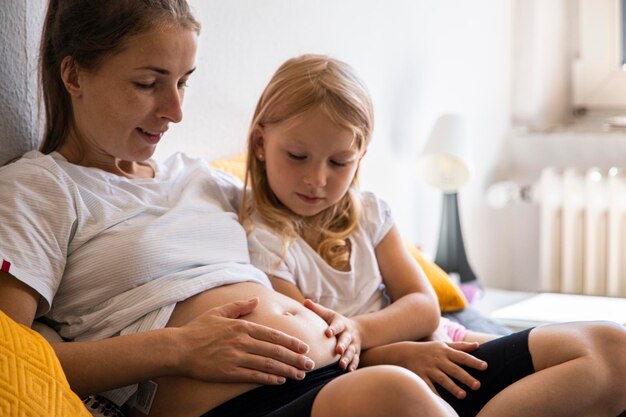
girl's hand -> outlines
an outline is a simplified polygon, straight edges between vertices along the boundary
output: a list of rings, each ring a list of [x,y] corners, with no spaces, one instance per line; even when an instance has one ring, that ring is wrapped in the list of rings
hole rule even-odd
[[[356,322],[334,311],[312,301],[308,298],[303,304],[322,318],[329,326],[324,333],[328,337],[337,337],[336,353],[340,354],[339,364],[341,368],[350,371],[356,370],[359,364],[361,347],[361,338],[359,329]]]
[[[393,363],[404,367],[412,371],[423,379],[429,386],[433,392],[437,393],[434,384],[438,384],[459,399],[465,398],[466,392],[458,386],[455,380],[475,390],[480,389],[480,382],[473,377],[460,366],[465,366],[479,370],[487,369],[487,363],[467,353],[473,351],[479,347],[477,342],[454,342],[446,343],[439,341],[431,342],[402,342],[385,346],[388,350],[384,355],[390,360],[386,363]]]
[[[305,343],[280,331],[252,322],[236,319],[251,313],[258,304],[258,297],[247,301],[239,301],[214,308],[199,316],[187,324],[174,329],[177,338],[176,345],[179,356],[176,368],[184,374],[200,380],[223,382],[240,382],[275,385],[284,383],[286,378],[302,380],[307,370],[313,369],[314,365],[313,361],[304,355],[310,349]]]

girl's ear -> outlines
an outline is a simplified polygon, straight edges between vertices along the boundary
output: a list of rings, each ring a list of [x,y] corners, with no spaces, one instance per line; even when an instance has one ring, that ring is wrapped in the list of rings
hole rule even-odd
[[[359,164],[360,162],[366,154],[367,152],[367,147],[364,149],[363,150],[362,154],[359,158]]]
[[[251,141],[253,149],[255,155],[259,160],[264,161],[265,157],[264,138],[264,131],[261,126],[257,125],[252,132],[251,137]]]
[[[81,89],[79,79],[79,69],[74,59],[70,56],[66,56],[62,61],[60,71],[62,79],[66,89],[70,95],[75,96],[79,96],[81,93]]]

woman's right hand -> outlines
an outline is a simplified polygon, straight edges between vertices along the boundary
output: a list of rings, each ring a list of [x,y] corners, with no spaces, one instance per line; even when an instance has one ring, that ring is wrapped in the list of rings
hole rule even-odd
[[[473,351],[478,348],[478,343],[472,342],[457,342],[425,341],[423,342],[401,342],[370,349],[362,354],[362,361],[372,366],[372,361],[379,363],[396,364],[412,371],[424,380],[434,393],[438,394],[434,384],[438,384],[459,399],[465,398],[466,392],[458,386],[455,380],[475,390],[480,389],[480,382],[461,367],[465,366],[479,370],[487,369],[487,363],[467,353]]]
[[[283,384],[287,379],[303,379],[306,371],[313,369],[314,362],[304,354],[310,349],[305,343],[280,331],[256,323],[236,319],[251,313],[259,303],[258,297],[245,301],[238,301],[214,308],[202,314],[183,326],[174,329],[177,343],[179,360],[177,366],[180,372],[193,378],[215,382],[240,382],[270,385]]]

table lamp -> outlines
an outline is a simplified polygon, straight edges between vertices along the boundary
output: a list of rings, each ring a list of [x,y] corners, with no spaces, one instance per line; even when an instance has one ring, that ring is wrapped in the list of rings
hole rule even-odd
[[[463,241],[458,206],[457,191],[469,181],[470,171],[468,163],[468,148],[464,120],[457,114],[446,114],[441,116],[436,120],[427,142],[417,162],[418,176],[424,182],[443,191],[442,212],[438,244],[434,262],[449,274],[458,274],[461,288],[470,303],[480,289],[480,285],[467,259]]]

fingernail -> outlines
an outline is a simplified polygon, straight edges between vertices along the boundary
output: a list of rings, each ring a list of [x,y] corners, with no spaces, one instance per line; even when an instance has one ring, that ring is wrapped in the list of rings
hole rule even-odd
[[[309,359],[305,361],[305,369],[310,370],[314,368],[315,364],[311,359]]]
[[[298,352],[303,353],[307,353],[309,350],[309,346],[306,344],[302,342],[300,342],[300,343],[298,346]]]
[[[284,384],[286,382],[286,378],[282,377],[277,377],[277,384]]]
[[[296,375],[296,379],[300,380],[304,379],[305,375],[305,373],[301,371],[298,371]]]

